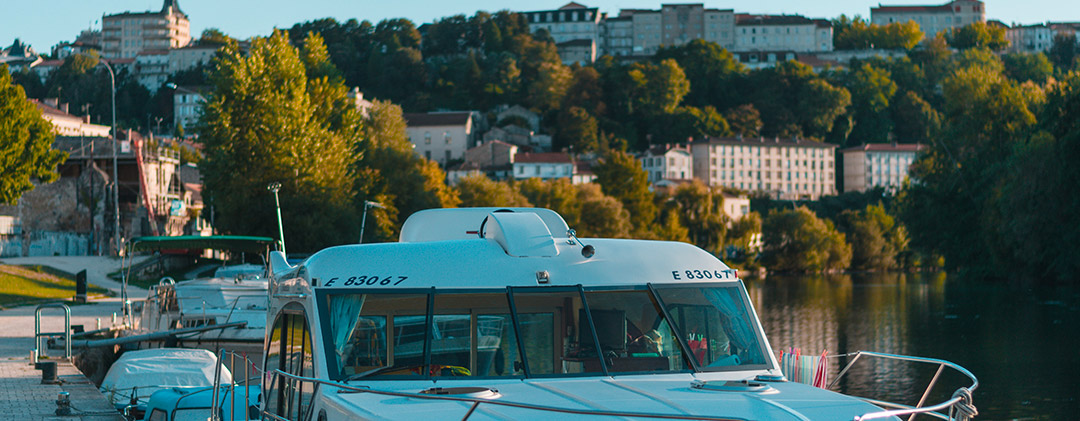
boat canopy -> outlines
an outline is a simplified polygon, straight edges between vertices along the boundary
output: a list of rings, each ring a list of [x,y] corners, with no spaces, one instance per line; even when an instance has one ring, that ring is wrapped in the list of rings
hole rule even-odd
[[[219,359],[209,350],[198,349],[158,348],[125,352],[111,367],[102,382],[101,390],[113,399],[114,404],[125,402],[134,397],[143,401],[155,391],[176,386],[212,386],[214,382],[215,367]],[[228,384],[232,382],[232,376],[226,367],[221,367],[221,384]]]
[[[128,248],[129,252],[192,249],[202,250],[206,249],[229,250],[243,252],[266,252],[275,248],[277,241],[269,237],[247,236],[234,236],[220,235],[218,236],[154,236],[138,237],[129,241]]]

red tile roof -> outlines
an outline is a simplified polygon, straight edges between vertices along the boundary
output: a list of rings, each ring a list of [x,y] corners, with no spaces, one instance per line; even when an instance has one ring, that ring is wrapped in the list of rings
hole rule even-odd
[[[517,153],[514,158],[515,163],[572,163],[573,161],[568,153],[556,153]]]
[[[951,4],[938,5],[940,6],[916,5],[911,6],[901,5],[881,5],[871,8],[871,13],[900,13],[923,12],[952,12]]]

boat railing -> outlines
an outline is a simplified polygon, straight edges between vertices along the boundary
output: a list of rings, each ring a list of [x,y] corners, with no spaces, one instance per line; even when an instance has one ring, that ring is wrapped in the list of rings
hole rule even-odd
[[[178,304],[176,311],[182,312],[184,307],[193,302],[197,302],[202,313],[201,315],[205,324],[208,319],[206,312],[208,308],[210,309],[229,308],[229,311],[223,323],[229,323],[233,314],[236,310],[239,304],[242,299],[264,299],[267,295],[260,293],[254,294],[241,294],[235,295],[232,299],[233,303],[225,306],[210,305],[204,297],[193,296],[191,297],[175,297]],[[163,293],[154,288],[154,293],[148,297],[147,302],[158,307],[158,324],[160,324],[160,317],[170,310],[167,305],[168,301],[167,296],[176,292],[169,292]],[[167,320],[170,324],[175,323],[175,320]]]
[[[365,386],[356,386],[329,380],[301,376],[285,372],[279,369],[267,372],[270,377],[270,390],[274,389],[276,383],[282,378],[292,382],[307,383],[317,386],[335,387],[344,391],[338,393],[367,393],[384,396],[471,403],[461,419],[466,420],[472,416],[480,405],[490,405],[517,408],[551,413],[630,418],[718,421],[729,421],[744,420],[743,418],[723,417],[700,415],[620,411],[591,409],[567,408],[501,400],[494,400],[471,397],[402,392],[375,389]],[[271,419],[285,421],[292,421],[264,409],[261,415]]]
[[[844,367],[833,381],[828,385],[829,390],[835,385],[847,374],[854,364],[864,356],[874,358],[888,359],[933,365],[937,365],[937,370],[915,406],[901,404],[857,396],[855,397],[879,406],[892,409],[864,414],[853,419],[857,421],[897,417],[908,415],[907,421],[911,421],[918,415],[925,415],[947,420],[965,420],[973,418],[977,414],[977,410],[973,403],[973,393],[979,385],[977,378],[969,371],[963,367],[949,361],[930,358],[909,356],[863,351],[857,351],[852,353],[834,355],[827,358],[853,357]],[[937,404],[925,405],[927,400],[946,368],[952,369],[971,380],[971,385],[957,389],[948,400]],[[941,413],[947,409],[948,413]]]
[[[218,362],[215,366],[215,370],[211,409],[211,421],[219,421],[220,410],[224,404],[225,396],[219,402],[219,390],[228,389],[226,396],[232,396],[233,403],[231,411],[234,419],[236,410],[235,402],[237,381],[236,359],[239,357],[244,367],[243,381],[244,395],[244,420],[248,417],[247,407],[250,401],[249,388],[253,380],[261,380],[264,372],[248,357],[246,352],[239,352],[222,349],[218,355]],[[226,356],[228,356],[229,366],[233,379],[228,385],[221,385],[222,368],[225,366]]]

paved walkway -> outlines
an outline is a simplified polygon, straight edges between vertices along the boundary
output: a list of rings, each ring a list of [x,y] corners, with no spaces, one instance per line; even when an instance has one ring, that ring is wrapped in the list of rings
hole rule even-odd
[[[60,361],[57,365],[57,372],[62,384],[41,384],[41,371],[34,369],[27,359],[0,362],[0,420],[39,421],[65,420],[106,421],[119,421],[123,419],[96,387],[91,383],[69,363]],[[56,399],[61,391],[68,392],[73,409],[71,415],[61,417],[56,415]]]

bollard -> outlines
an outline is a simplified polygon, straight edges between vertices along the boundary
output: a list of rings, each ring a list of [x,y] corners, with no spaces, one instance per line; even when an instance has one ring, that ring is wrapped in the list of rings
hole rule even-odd
[[[70,396],[69,392],[59,392],[56,402],[57,407],[54,413],[58,416],[66,416],[71,415],[71,405]]]
[[[38,363],[42,372],[42,379],[41,384],[55,384],[59,383],[57,376],[57,363],[54,361],[43,361]]]
[[[87,271],[84,269],[76,274],[76,289],[75,302],[81,303],[85,303],[87,300]]]

